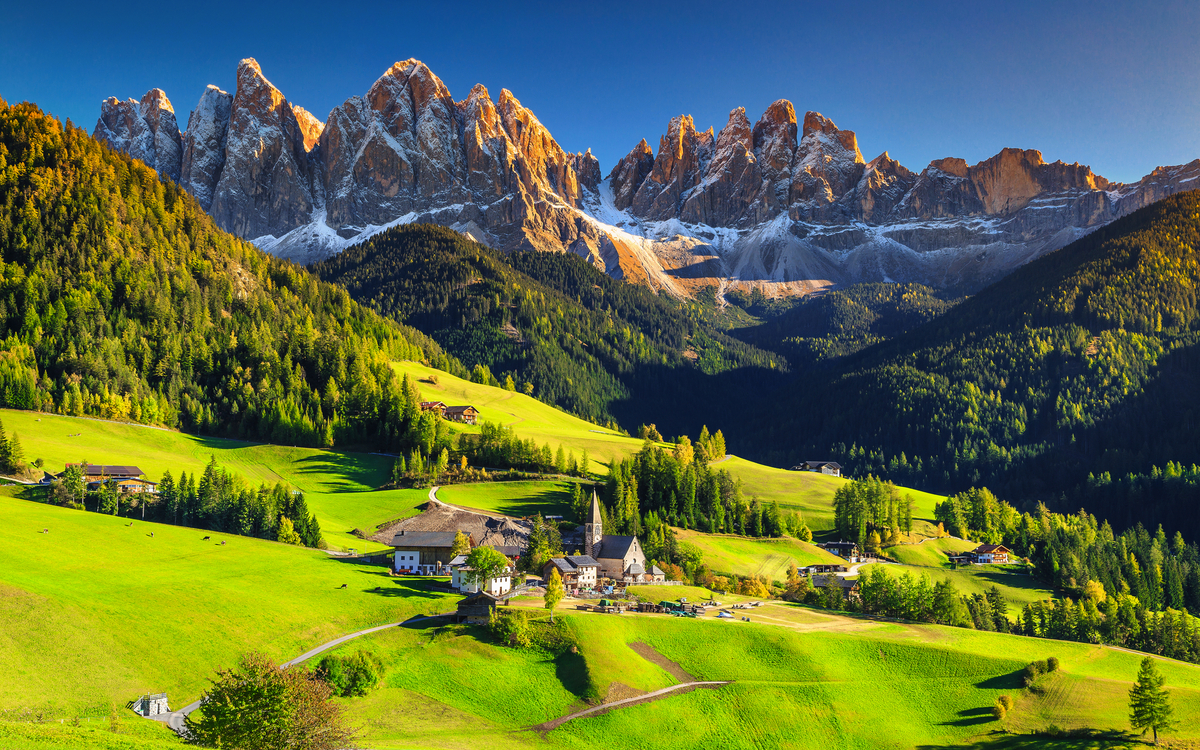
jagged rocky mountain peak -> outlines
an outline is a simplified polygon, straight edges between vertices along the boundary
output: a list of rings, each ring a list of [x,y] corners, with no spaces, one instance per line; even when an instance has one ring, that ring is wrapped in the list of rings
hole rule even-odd
[[[1200,161],[1158,169],[1134,185],[1113,184],[1079,163],[1046,162],[1037,150],[1007,149],[973,165],[957,157],[934,160],[917,174],[884,152],[866,163],[854,133],[815,110],[798,117],[792,102],[779,98],[753,122],[744,108],[735,107],[719,131],[698,131],[690,114],[671,118],[656,144],[643,138],[602,177],[601,164],[590,151],[569,152],[512,92],[503,88],[495,100],[481,84],[457,102],[435,73],[415,58],[393,64],[362,94],[349,97],[322,122],[270,84],[256,60],[247,57],[237,67],[237,86],[232,94],[213,86],[203,92],[181,135],[167,94],[153,89],[137,101],[104,100],[94,135],[179,181],[222,226],[272,252],[302,262],[327,256],[395,224],[412,221],[445,224],[498,248],[575,252],[617,277],[684,295],[704,285],[795,295],[862,280],[918,281],[932,285],[981,284],[1150,202],[1200,183]]]
[[[654,152],[644,137],[634,148],[615,165],[609,175],[609,181],[615,208],[623,211],[631,206],[638,189],[649,174],[655,161]]]
[[[155,87],[145,93],[140,100],[129,99],[125,101],[110,97],[102,102],[101,113],[92,135],[99,140],[142,161],[172,180],[179,181],[182,149],[182,139],[173,108],[165,92]]]

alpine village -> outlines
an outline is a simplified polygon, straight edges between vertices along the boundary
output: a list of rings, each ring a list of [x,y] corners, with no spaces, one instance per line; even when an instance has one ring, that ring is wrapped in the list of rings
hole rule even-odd
[[[678,6],[251,6],[142,10],[16,3],[1,13],[11,25],[0,84],[0,750],[634,749],[1200,748],[1200,92],[1197,9],[1185,4],[818,5]]]

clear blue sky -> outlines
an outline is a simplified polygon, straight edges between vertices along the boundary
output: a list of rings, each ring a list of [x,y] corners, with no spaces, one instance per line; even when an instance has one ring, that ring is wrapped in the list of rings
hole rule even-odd
[[[815,109],[855,132],[867,160],[886,150],[911,169],[921,170],[931,159],[958,155],[974,163],[1008,146],[1041,149],[1048,160],[1081,161],[1113,180],[1134,181],[1157,165],[1184,163],[1200,156],[1200,2],[1010,1],[896,2],[636,2],[609,9],[609,3],[334,2],[113,4],[6,0],[0,9],[5,28],[0,53],[0,96],[11,102],[29,100],[92,130],[103,97],[136,98],[155,85],[167,91],[182,125],[207,83],[232,91],[237,60],[253,56],[287,97],[323,119],[332,107],[365,90],[390,64],[413,56],[426,62],[459,100],[479,81],[495,95],[507,87],[547,126],[565,149],[593,148],[605,172],[643,136],[655,147],[671,115],[691,113],[700,128],[723,126],[732,107],[745,106],[753,122],[775,98],[790,98],[800,113]]]

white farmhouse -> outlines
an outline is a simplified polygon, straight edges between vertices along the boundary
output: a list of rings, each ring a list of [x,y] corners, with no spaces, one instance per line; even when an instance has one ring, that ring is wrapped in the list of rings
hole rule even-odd
[[[464,593],[473,594],[482,590],[493,597],[501,597],[512,589],[511,581],[512,567],[510,566],[505,568],[502,575],[488,579],[485,583],[473,579],[473,569],[467,566],[467,555],[458,555],[450,561],[449,568],[451,575],[451,586]]]

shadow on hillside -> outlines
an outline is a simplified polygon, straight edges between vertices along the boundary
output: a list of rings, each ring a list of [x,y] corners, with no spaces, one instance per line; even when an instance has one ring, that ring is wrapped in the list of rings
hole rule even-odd
[[[995,730],[987,736],[976,738],[973,742],[950,745],[916,745],[917,750],[940,750],[953,747],[959,750],[1016,750],[1020,748],[1048,748],[1052,750],[1116,750],[1120,748],[1130,748],[1146,744],[1122,732],[1103,731],[1088,729],[1079,729],[1052,734],[1042,733],[1013,735],[1001,730]]]
[[[352,556],[330,556],[329,559],[341,565],[355,566],[366,568],[387,569],[390,555],[389,551],[382,551],[375,554]]]
[[[566,650],[554,659],[556,676],[564,688],[581,700],[588,694],[588,684],[586,663],[582,654]]]
[[[976,577],[995,585],[1028,590],[1044,590],[1045,586],[1030,574],[1009,570],[990,570],[985,568],[973,572]]]
[[[1007,674],[997,675],[975,684],[976,687],[985,689],[1006,690],[1019,690],[1024,687],[1023,678],[1024,669]]]
[[[354,456],[340,453],[322,452],[297,459],[292,465],[292,471],[298,474],[313,474],[328,475],[328,479],[323,483],[328,490],[348,491],[371,491],[383,481],[385,472],[365,456]],[[387,457],[371,457],[383,461],[388,461]],[[363,490],[364,486],[369,489]]]
[[[957,726],[961,727],[978,725],[996,721],[989,706],[980,708],[967,709],[958,712],[959,719],[941,723],[945,726]]]
[[[425,598],[430,599],[441,598],[439,594],[430,590],[428,581],[419,579],[395,578],[384,572],[378,573],[367,573],[367,575],[377,576],[376,585],[365,588],[363,592],[385,597],[416,598]]]

